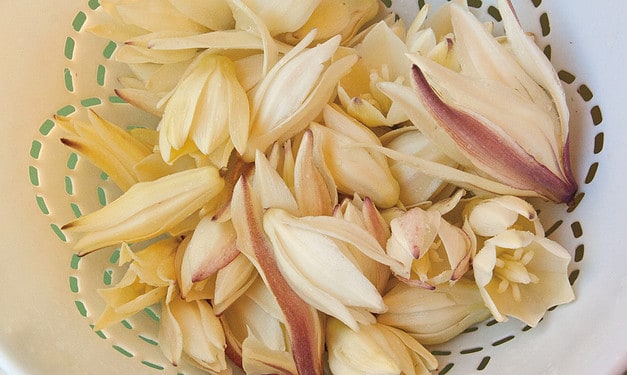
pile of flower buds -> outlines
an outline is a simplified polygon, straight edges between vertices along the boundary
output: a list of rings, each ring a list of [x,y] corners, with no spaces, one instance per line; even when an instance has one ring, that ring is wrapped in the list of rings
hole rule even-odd
[[[94,326],[98,331],[156,304],[161,304],[159,347],[175,366],[184,358],[213,374],[230,374],[235,364],[249,374],[323,374],[326,360],[333,374],[428,374],[439,368],[436,358],[423,346],[446,342],[473,325],[490,317],[500,322],[513,317],[535,327],[548,308],[575,299],[567,275],[570,253],[546,236],[529,197],[539,197],[557,204],[570,202],[577,189],[569,164],[568,115],[564,91],[551,64],[519,23],[508,0],[498,0],[506,36],[492,36],[492,24],[478,21],[464,1],[450,1],[435,11],[424,5],[409,28],[377,0],[283,0],[100,0],[109,21],[89,27],[93,33],[119,42],[116,59],[131,68],[132,76],[122,76],[116,94],[138,108],[158,116],[159,127],[124,130],[91,111],[88,119],[57,117],[57,124],[68,132],[61,141],[103,170],[123,192],[113,203],[64,225],[63,230],[81,234],[74,248],[81,255],[112,246],[120,247],[119,263],[128,269],[117,285],[98,291],[107,304]]]

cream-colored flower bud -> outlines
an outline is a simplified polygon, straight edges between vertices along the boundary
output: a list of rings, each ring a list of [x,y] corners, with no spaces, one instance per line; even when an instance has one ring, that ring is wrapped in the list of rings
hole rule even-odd
[[[244,293],[256,279],[258,275],[253,265],[246,256],[240,253],[237,257],[226,266],[218,271],[216,275],[214,297],[212,301],[215,313],[219,315]]]
[[[84,156],[92,163],[107,173],[120,189],[127,190],[134,184],[141,180],[134,169],[135,165],[152,154],[151,149],[135,138],[129,133],[98,115],[93,110],[88,111],[89,123],[84,122],[76,119],[60,116],[55,117],[56,123],[72,136],[60,138],[62,143]]]
[[[368,148],[368,146],[380,146],[379,140],[373,132],[347,115],[336,106],[327,106],[323,112],[325,126],[313,122],[310,126],[314,135],[314,142],[319,146],[315,149],[322,154],[318,157],[323,161],[333,177],[339,191],[349,195],[357,194],[361,196],[368,197],[379,207],[387,208],[395,205],[398,201],[400,191],[399,186],[390,170],[386,157]]]
[[[385,221],[373,203],[369,198],[362,199],[356,195],[352,200],[346,199],[338,206],[334,212],[334,216],[338,217],[355,224],[366,230],[384,247],[390,235],[389,225]],[[351,258],[361,271],[372,283],[381,294],[386,287],[391,273],[389,267],[367,256],[353,246],[347,246],[350,251]]]
[[[326,343],[329,355],[328,359],[330,369],[334,374],[351,375],[362,375],[366,374],[379,375],[429,375],[438,367],[437,359],[415,339],[408,334],[398,329],[378,323],[367,325],[361,325],[357,331],[352,329],[333,318],[328,318],[326,328]]]
[[[181,155],[198,150],[204,154],[209,155],[226,147],[229,151],[234,146],[239,152],[243,152],[249,129],[249,110],[248,99],[236,76],[233,62],[225,56],[206,54],[201,56],[187,75],[183,77],[167,102],[163,117],[159,127],[160,136],[159,145],[163,159],[167,162],[171,162]]]
[[[400,201],[407,207],[412,207],[426,201],[430,200],[445,188],[448,184],[442,180],[424,173],[412,166],[401,161],[390,161],[390,169],[400,186]],[[388,133],[381,137],[381,141],[385,147],[400,152],[416,156],[426,160],[454,167],[458,164],[445,155],[441,150],[419,131],[412,127],[405,127]]]
[[[453,285],[445,284],[440,285],[434,290],[417,287],[413,287],[402,282],[397,282],[384,296],[384,301],[388,307],[388,311],[378,316],[376,320],[380,323],[395,327],[408,333],[424,345],[431,345],[445,342],[453,338],[471,326],[490,317],[490,312],[484,304],[479,290],[474,282],[463,278]]]
[[[374,259],[389,265],[394,262],[384,252],[373,236],[358,226],[339,218],[322,216],[296,217],[281,209],[271,208],[266,211],[263,220],[263,227],[272,245],[277,264],[282,274],[293,290],[305,301],[315,308],[325,313],[336,317],[355,329],[358,321],[370,322],[375,320],[369,312],[379,313],[385,311],[379,292],[346,255],[350,253],[346,246],[353,246]]]
[[[526,201],[520,198],[512,196],[500,196],[498,197],[486,199],[476,198],[469,201],[464,208],[464,217],[472,230],[477,236],[485,238],[492,237],[509,229],[528,231],[540,237],[544,237],[544,231],[534,207]]]
[[[244,157],[248,161],[254,160],[256,149],[263,152],[275,142],[281,143],[301,132],[317,117],[334,94],[337,83],[359,58],[353,54],[330,62],[339,45],[341,37],[337,36],[312,48],[307,48],[316,34],[312,32],[277,62],[255,89],[251,99],[251,131]]]
[[[215,315],[209,301],[201,300],[190,302],[181,299],[179,295],[171,291],[172,295],[166,302],[162,303],[162,314],[160,322],[159,341],[164,355],[176,366],[179,362],[184,352],[194,365],[211,372],[225,375],[232,373],[227,363],[225,354],[226,342],[223,328],[219,320]]]
[[[207,216],[200,220],[200,221],[191,235],[191,239],[187,245],[182,256],[180,272],[180,284],[181,294],[184,298],[192,288],[192,284],[206,279],[216,273],[236,258],[239,252],[236,246],[236,233],[230,220],[222,222],[213,219],[212,217]]]
[[[85,233],[75,244],[75,248],[83,255],[98,249],[123,242],[135,242],[155,237],[167,232],[175,227],[201,208],[205,204],[220,193],[224,186],[224,181],[215,167],[201,167],[176,173],[153,181],[141,182],[134,185],[120,197],[99,210],[81,217],[63,226],[63,230]]]

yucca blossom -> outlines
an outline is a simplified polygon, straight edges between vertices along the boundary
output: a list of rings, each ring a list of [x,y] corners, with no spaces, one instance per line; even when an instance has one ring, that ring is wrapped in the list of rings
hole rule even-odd
[[[435,173],[448,174],[448,180],[474,184],[479,190],[519,195],[535,195],[557,202],[570,202],[577,188],[570,166],[568,147],[568,111],[565,104],[565,95],[555,72],[540,50],[522,32],[509,7],[501,0],[501,10],[506,26],[509,48],[500,44],[469,11],[454,4],[450,4],[450,16],[456,38],[455,42],[461,70],[455,71],[443,66],[427,57],[416,54],[408,55],[413,63],[412,76],[415,91],[395,84],[381,83],[380,88],[404,108],[414,124],[449,156],[469,171],[474,171],[474,178],[467,172],[455,172],[445,168]],[[493,182],[508,186],[510,190],[495,186]]]

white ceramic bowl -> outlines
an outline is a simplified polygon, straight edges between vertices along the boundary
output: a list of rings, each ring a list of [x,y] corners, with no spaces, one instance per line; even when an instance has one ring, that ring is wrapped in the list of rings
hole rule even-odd
[[[110,59],[116,47],[83,31],[85,25],[102,15],[95,0],[77,0],[60,2],[29,0],[15,3],[0,2],[0,14],[5,15],[0,27],[1,64],[0,109],[2,232],[3,245],[0,250],[0,368],[9,374],[196,374],[201,372],[185,365],[174,369],[162,356],[157,345],[155,317],[159,310],[150,310],[98,334],[90,328],[103,306],[94,289],[110,284],[121,274],[114,264],[115,252],[101,252],[80,260],[71,254],[71,239],[58,228],[80,212],[88,212],[118,194],[112,184],[101,177],[99,172],[58,143],[60,132],[49,119],[55,113],[80,115],[90,107],[128,126],[154,120],[115,100],[112,91],[121,68]],[[577,300],[548,313],[540,325],[532,330],[513,320],[502,324],[482,323],[449,344],[434,348],[442,374],[622,374],[627,368],[627,254],[623,237],[627,223],[627,201],[622,192],[627,183],[624,161],[627,157],[625,101],[627,50],[621,37],[627,33],[624,18],[627,11],[626,2],[591,2],[580,0],[517,0],[515,4],[525,29],[535,32],[542,47],[550,46],[551,58],[565,84],[572,115],[571,127],[575,174],[580,184],[579,204],[573,211],[562,207],[543,210],[542,221],[575,257],[570,269]],[[394,9],[409,20],[416,11],[417,1],[393,0]],[[490,18],[489,1],[470,1],[477,11]]]

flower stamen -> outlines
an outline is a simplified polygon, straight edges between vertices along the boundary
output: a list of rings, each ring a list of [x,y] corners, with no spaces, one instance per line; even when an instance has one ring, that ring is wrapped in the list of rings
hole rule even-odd
[[[528,271],[527,266],[534,256],[534,252],[523,248],[519,248],[511,252],[503,252],[496,258],[495,263],[494,274],[500,281],[497,288],[497,293],[503,293],[511,287],[511,292],[514,299],[517,303],[521,301],[521,293],[519,284],[530,284],[539,282],[539,277]]]

